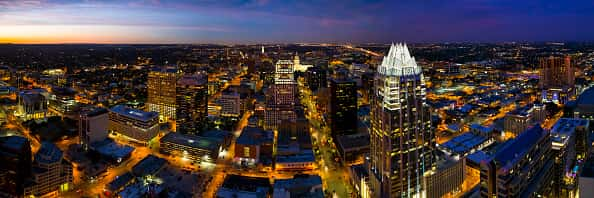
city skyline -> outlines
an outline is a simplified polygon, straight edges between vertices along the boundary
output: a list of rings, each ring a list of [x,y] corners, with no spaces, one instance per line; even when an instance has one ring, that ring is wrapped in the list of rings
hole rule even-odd
[[[473,1],[461,0],[444,2],[438,1],[403,1],[399,2],[373,1],[324,2],[320,1],[278,1],[266,0],[217,2],[213,1],[160,0],[94,1],[59,0],[32,0],[22,1],[8,0],[0,2],[0,21],[4,24],[0,36],[0,43],[173,43],[256,43],[269,42],[276,43],[311,42],[353,43],[405,41],[409,42],[492,42],[515,41],[593,41],[594,28],[582,25],[594,19],[594,13],[588,11],[594,8],[594,3],[589,1],[575,1],[571,3],[540,1],[526,2],[504,1]]]

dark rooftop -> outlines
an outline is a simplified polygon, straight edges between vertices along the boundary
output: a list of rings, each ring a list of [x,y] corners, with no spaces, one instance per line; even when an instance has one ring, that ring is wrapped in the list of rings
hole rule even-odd
[[[149,155],[143,159],[137,164],[132,168],[132,173],[137,176],[141,176],[150,175],[157,173],[162,167],[166,165],[167,161],[165,159],[157,157],[153,155]]]

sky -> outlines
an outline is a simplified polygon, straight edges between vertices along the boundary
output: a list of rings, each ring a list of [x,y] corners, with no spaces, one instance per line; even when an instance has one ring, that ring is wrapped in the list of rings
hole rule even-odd
[[[0,0],[0,43],[230,43],[283,43],[306,42],[355,43],[381,42],[493,42],[516,41],[594,41],[594,0],[588,0],[401,0],[276,0]]]

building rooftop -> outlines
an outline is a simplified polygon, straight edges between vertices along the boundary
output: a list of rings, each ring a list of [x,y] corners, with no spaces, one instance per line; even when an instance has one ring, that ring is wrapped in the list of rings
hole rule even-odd
[[[553,125],[551,132],[551,137],[553,144],[553,149],[557,149],[567,144],[569,139],[574,133],[577,128],[589,128],[589,121],[584,119],[561,118]]]
[[[510,140],[499,150],[497,152],[494,157],[494,160],[508,169],[520,160],[530,149],[532,147],[536,145],[540,139],[547,135],[548,132],[544,130],[541,126],[537,124],[519,135],[514,139]]]
[[[125,172],[127,173],[117,176],[116,177],[116,178],[109,183],[107,185],[108,190],[113,191],[115,191],[123,187],[127,184],[134,179],[134,176],[129,172]]]
[[[63,154],[61,150],[54,144],[50,142],[43,142],[41,145],[40,149],[38,151],[35,155],[35,161],[39,163],[46,164],[56,163],[61,161],[63,156]]]
[[[132,173],[137,176],[141,176],[150,175],[157,173],[162,167],[166,165],[167,161],[167,160],[163,159],[153,155],[149,155],[143,159],[135,165],[132,169]]]
[[[265,194],[271,187],[271,185],[268,178],[260,177],[252,177],[236,175],[231,174],[226,176],[222,185],[221,188],[224,188],[232,190],[242,191],[253,192],[263,191]]]
[[[158,117],[158,113],[156,112],[148,112],[137,109],[131,108],[127,106],[123,105],[116,105],[109,110],[116,113],[117,113],[121,115],[135,119],[144,121],[148,121],[152,119],[156,119]]]
[[[273,143],[273,135],[272,131],[267,131],[259,128],[253,127],[245,127],[242,131],[241,135],[237,138],[236,142],[237,144],[248,145],[259,145],[265,142]]]
[[[105,140],[98,142],[91,143],[91,148],[96,151],[100,154],[104,156],[108,156],[113,158],[114,159],[122,159],[126,158],[131,155],[131,153],[136,149],[133,147],[119,144],[110,139],[105,139]]]
[[[576,101],[578,107],[582,106],[586,106],[593,107],[594,105],[594,87],[592,87],[586,90],[581,93]]]
[[[29,141],[27,138],[20,136],[3,136],[5,137],[0,137],[0,147],[5,148],[6,148],[9,150],[16,151],[20,151],[24,146],[28,146],[29,145]]]
[[[337,139],[338,147],[342,148],[343,150],[347,150],[351,148],[368,147],[369,147],[370,142],[370,138],[369,133],[355,133],[357,134],[342,135],[338,136]]]
[[[166,135],[159,140],[162,142],[169,142],[190,147],[203,149],[208,150],[215,152],[217,152],[221,145],[221,141],[217,139],[211,138],[192,135],[188,135],[184,134],[171,132]]]
[[[292,198],[293,197],[316,197],[323,198],[323,193],[321,189],[322,183],[321,177],[317,175],[298,175],[293,176],[295,177],[291,179],[278,179],[274,181],[273,187],[275,192],[280,190],[289,191]],[[312,191],[313,188],[314,190],[317,186],[321,186],[318,190]]]
[[[178,85],[185,86],[193,86],[206,85],[207,83],[207,77],[206,79],[203,75],[193,74],[191,75],[185,75],[180,78],[177,83]]]
[[[443,149],[449,153],[452,153],[460,155],[464,155],[469,153],[480,145],[482,144],[490,138],[484,136],[478,135],[468,132],[463,134],[459,135],[444,143],[437,146]]]
[[[100,115],[105,114],[109,112],[106,108],[98,107],[93,107],[89,109],[81,112],[81,114],[83,114],[88,117],[94,117]]]
[[[315,158],[313,152],[310,150],[304,150],[297,154],[287,155],[277,155],[276,158],[276,162],[279,163],[286,163],[305,162],[314,162],[315,160]]]

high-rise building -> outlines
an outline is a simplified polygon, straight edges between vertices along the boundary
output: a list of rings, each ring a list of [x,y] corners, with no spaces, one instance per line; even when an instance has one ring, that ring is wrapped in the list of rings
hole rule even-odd
[[[306,76],[307,84],[311,91],[315,92],[319,89],[327,87],[327,72],[326,70],[319,67],[311,67],[307,69],[307,70]]]
[[[582,134],[589,134],[589,121],[584,119],[580,119],[560,118],[554,125],[551,130],[552,151],[554,162],[554,177],[553,182],[554,186],[553,193],[553,197],[573,197],[577,194],[576,190],[578,186],[578,178],[577,171],[581,165],[578,160],[584,160],[584,157],[588,151],[582,149],[583,145],[581,143],[589,142],[589,138],[583,136]]]
[[[39,150],[35,155],[33,166],[32,179],[32,183],[25,187],[25,195],[27,196],[59,197],[59,193],[68,191],[71,187],[73,183],[73,172],[72,165],[64,159],[62,151],[52,143],[48,142],[43,142]]]
[[[539,62],[541,67],[540,74],[540,79],[539,83],[542,90],[542,101],[549,101],[561,103],[564,103],[570,99],[574,94],[574,88],[575,82],[574,71],[572,67],[571,60],[570,56],[560,57],[556,57],[552,56],[550,57],[540,58]]]
[[[29,141],[27,138],[19,136],[7,136],[3,137],[0,137],[0,159],[3,163],[0,163],[0,197],[20,197],[24,194],[25,180],[31,175],[31,149]]]
[[[107,137],[108,133],[108,127],[109,121],[108,110],[104,108],[97,107],[92,109],[84,110],[80,113],[79,120],[79,137],[83,148],[87,149],[89,144],[94,142],[103,141]]]
[[[330,125],[332,136],[335,137],[339,135],[352,134],[357,132],[357,126],[358,122],[357,113],[357,87],[355,81],[344,78],[333,78],[330,82]]]
[[[207,103],[208,99],[206,77],[197,75],[185,75],[177,82],[176,99],[177,106],[176,115],[176,131],[181,133],[190,134],[195,134],[206,125],[208,107]]]
[[[291,123],[296,121],[296,114],[294,110],[296,91],[296,83],[294,79],[294,65],[292,60],[279,60],[276,64],[274,82],[268,90],[266,101],[265,124],[265,129],[270,130],[276,130],[283,123]]]
[[[423,184],[423,175],[428,171],[436,168],[433,154],[435,142],[430,122],[430,111],[425,99],[426,92],[423,78],[422,69],[411,56],[405,44],[393,44],[376,72],[373,98],[371,104],[370,158],[370,178],[373,197],[422,197],[424,193]]]
[[[483,160],[480,165],[480,189],[481,197],[548,197],[552,190],[550,185],[553,175],[551,170],[553,163],[551,152],[551,145],[550,134],[539,125],[536,125],[518,135],[515,139],[510,140],[504,144],[492,155]]]
[[[170,119],[175,119],[176,113],[175,114],[176,106],[176,88],[178,73],[176,69],[170,68],[166,68],[162,69],[160,68],[151,70],[148,74],[148,79],[147,86],[148,96],[146,104],[147,111],[154,111],[159,113],[159,119],[162,121],[166,121]]]

